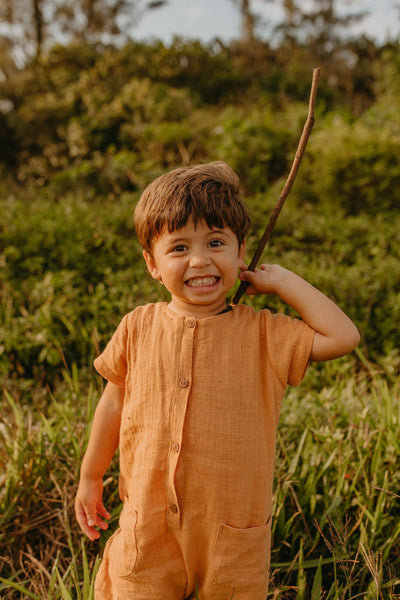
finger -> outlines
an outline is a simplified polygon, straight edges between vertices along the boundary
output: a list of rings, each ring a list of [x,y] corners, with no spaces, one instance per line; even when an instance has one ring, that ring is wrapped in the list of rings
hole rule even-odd
[[[103,503],[102,503],[97,507],[97,512],[95,516],[95,525],[103,530],[109,529],[108,528],[108,523],[105,522],[101,517],[105,518],[106,519],[110,519],[111,517],[110,513],[107,511]]]
[[[91,510],[87,510],[86,513],[86,517],[88,526],[91,527],[93,527],[98,524],[97,523],[98,520],[97,513],[95,513]]]
[[[94,527],[98,526],[101,520],[97,513],[96,506],[91,503],[90,505],[84,505],[83,503],[78,506],[77,517],[81,527],[84,526],[86,530],[89,529],[91,533],[95,532]]]
[[[250,282],[254,281],[255,276],[256,276],[255,272],[247,270],[243,271],[244,272],[239,273],[239,276],[240,280]]]
[[[106,531],[108,528],[108,523],[104,521],[99,519],[97,522],[97,527],[99,527],[102,531]]]
[[[243,281],[248,281],[249,279],[249,275],[251,272],[246,269],[246,270],[241,271],[239,274],[239,279]]]
[[[254,286],[250,285],[248,285],[246,289],[246,294],[252,296],[257,295],[257,290]]]
[[[103,520],[98,514],[93,515],[95,516],[91,515],[87,517],[87,522],[88,526],[92,532],[99,533],[93,528],[97,527],[103,530],[107,530],[108,528],[108,523]],[[100,535],[96,535],[97,538]]]
[[[81,528],[84,534],[92,541],[94,541],[100,538],[100,532],[96,529],[92,527],[83,527],[85,528]]]
[[[111,515],[105,507],[103,503],[101,503],[101,504],[98,508],[98,514],[102,517],[108,519],[112,518],[111,517]]]
[[[89,524],[93,522],[93,516],[88,516],[84,508],[80,505],[80,506],[76,507],[76,517],[80,528],[85,535],[92,541],[99,538],[100,534],[94,527],[94,525]],[[90,523],[88,522],[90,517]]]
[[[254,287],[250,282],[251,278],[253,274],[248,271],[244,273],[242,273],[238,276],[241,280],[247,282],[248,284],[246,288],[246,293],[249,295],[254,295],[256,292]],[[250,275],[247,274],[251,273],[250,274]]]

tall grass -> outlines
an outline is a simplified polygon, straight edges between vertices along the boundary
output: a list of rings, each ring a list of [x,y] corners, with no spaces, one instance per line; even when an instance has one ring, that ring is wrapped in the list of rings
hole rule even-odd
[[[400,422],[400,378],[389,379],[381,372],[364,371],[362,376],[343,377],[338,369],[336,383],[318,393],[309,390],[304,396],[291,392],[285,401],[278,438],[278,449],[273,552],[273,567],[279,580],[284,583],[293,578],[292,573],[297,571],[297,583],[296,598],[308,598],[313,589],[313,597],[342,598],[368,597],[373,598],[394,598],[400,591],[400,524],[397,517],[400,483],[398,427]],[[286,554],[288,560],[280,560]],[[305,577],[307,568],[311,572]]]
[[[270,598],[294,599],[311,598],[338,599],[365,598],[388,599],[400,597],[400,524],[397,517],[400,492],[400,479],[398,430],[400,419],[400,377],[370,366],[356,373],[351,362],[339,361],[328,386],[317,392],[308,387],[290,390],[285,399],[278,436],[274,508]],[[90,375],[65,368],[55,390],[39,391],[32,385],[30,402],[6,391],[1,405],[0,448],[1,481],[0,494],[0,597],[5,600],[21,598],[89,600],[93,598],[93,582],[105,540],[92,544],[82,538],[73,517],[73,502],[80,462],[87,438],[92,415],[101,384]],[[117,466],[115,462],[109,472],[105,490],[107,505],[113,510],[109,533],[115,529],[119,509],[117,495]],[[310,379],[318,375],[316,368]]]
[[[100,391],[86,381],[78,382],[77,368],[73,368],[71,373],[63,369],[63,379],[54,392],[37,390],[33,384],[29,403],[25,393],[23,399],[5,391],[1,408],[1,420],[0,433],[1,439],[0,462],[2,477],[0,492],[0,598],[93,598],[93,582],[98,563],[96,556],[99,549],[90,549],[88,544],[81,540],[73,516],[73,501],[79,467],[89,430],[88,426],[93,415],[95,400]]]

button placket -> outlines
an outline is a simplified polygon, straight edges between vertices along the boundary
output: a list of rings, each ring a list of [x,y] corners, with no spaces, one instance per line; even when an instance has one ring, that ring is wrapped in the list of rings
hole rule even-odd
[[[168,461],[168,486],[167,495],[168,501],[167,522],[170,527],[180,528],[180,506],[175,487],[175,474],[182,449],[182,444],[183,428],[190,391],[192,375],[192,364],[194,341],[194,334],[196,326],[196,321],[190,318],[184,320],[181,332],[181,337],[177,369],[177,385],[173,402],[171,416],[171,440]]]

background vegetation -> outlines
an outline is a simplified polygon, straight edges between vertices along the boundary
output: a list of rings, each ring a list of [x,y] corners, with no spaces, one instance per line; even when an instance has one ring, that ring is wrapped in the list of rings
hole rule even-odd
[[[264,257],[291,268],[325,291],[355,320],[362,334],[361,346],[353,356],[312,367],[301,389],[288,390],[279,429],[270,598],[400,598],[400,527],[397,519],[400,485],[398,426],[400,421],[400,268],[399,188],[400,178],[400,55],[397,41],[378,46],[367,38],[334,45],[335,63],[320,35],[303,43],[287,30],[278,48],[251,37],[226,45],[177,40],[171,45],[128,42],[120,47],[76,42],[54,47],[20,67],[2,73],[0,110],[0,371],[4,396],[0,408],[0,594],[2,598],[91,598],[93,579],[105,539],[96,545],[83,542],[73,518],[73,499],[91,417],[102,385],[90,366],[122,316],[138,304],[165,298],[161,289],[146,275],[132,224],[132,211],[143,187],[156,176],[177,165],[224,159],[239,173],[254,221],[249,238],[249,256],[254,248],[287,175],[307,113],[307,101],[316,52],[322,70],[315,125],[301,169]],[[115,529],[118,511],[116,462],[106,482],[107,505],[114,511],[110,529]],[[288,311],[276,298],[244,299],[256,306]]]

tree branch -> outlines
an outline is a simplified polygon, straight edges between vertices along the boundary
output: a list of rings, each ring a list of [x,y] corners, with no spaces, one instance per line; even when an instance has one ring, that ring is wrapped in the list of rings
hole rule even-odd
[[[320,67],[313,69],[313,77],[309,103],[309,108],[308,115],[299,143],[291,169],[278,201],[272,213],[268,224],[261,239],[249,266],[247,270],[254,271],[260,259],[266,245],[271,235],[276,222],[283,205],[292,187],[301,163],[314,122],[314,113],[316,97],[320,73]],[[247,287],[249,282],[242,281],[232,301],[232,304],[237,304]]]

